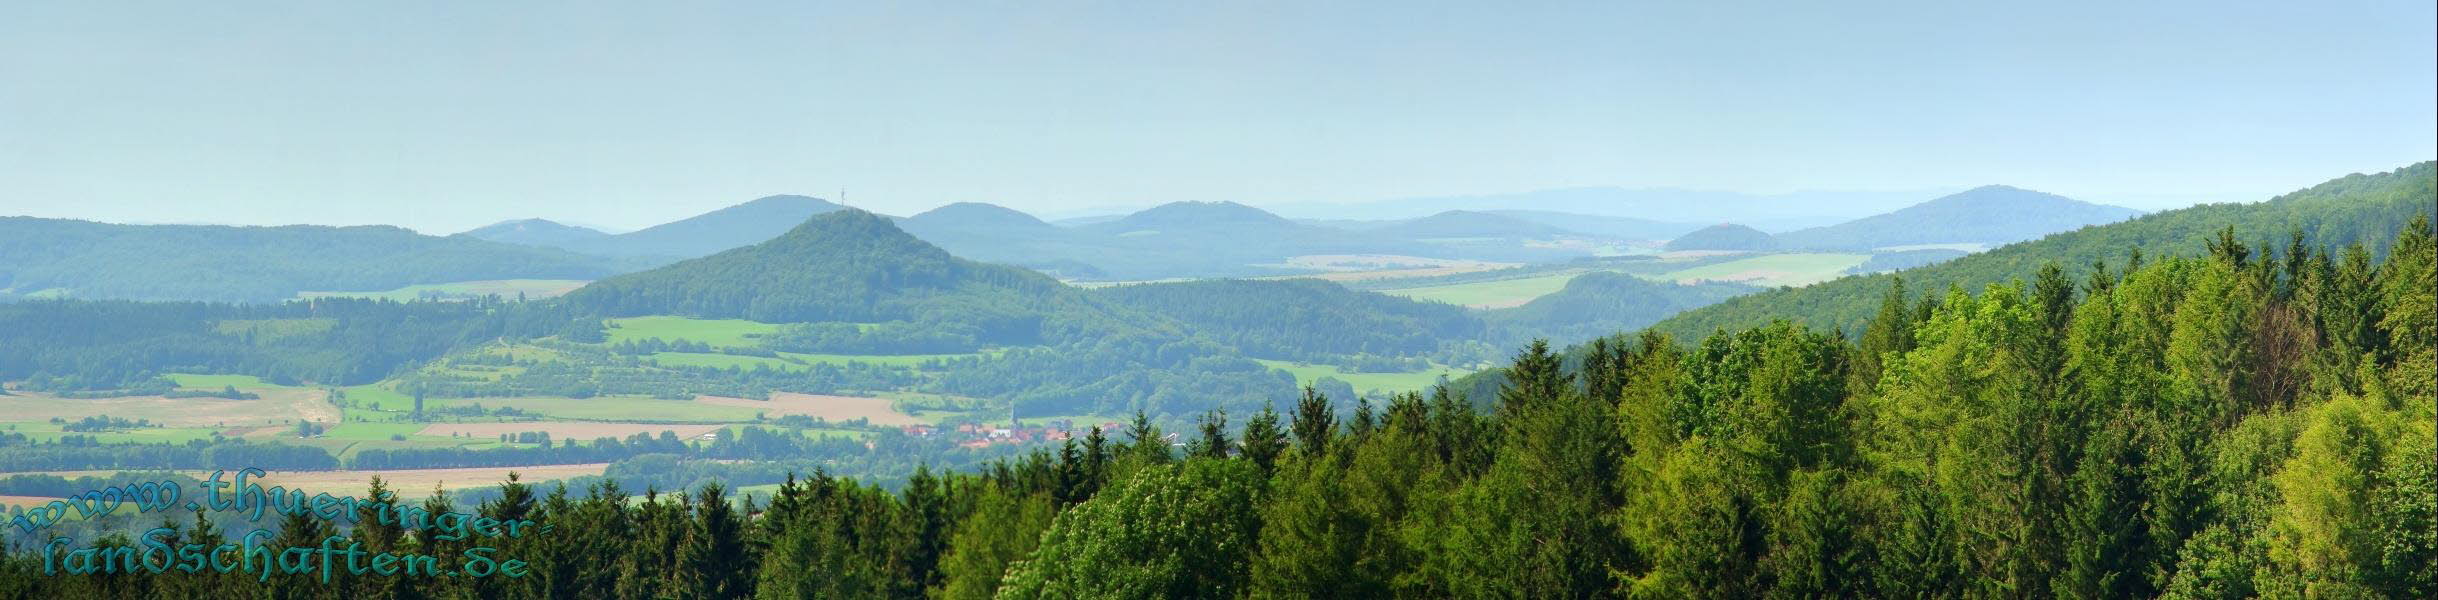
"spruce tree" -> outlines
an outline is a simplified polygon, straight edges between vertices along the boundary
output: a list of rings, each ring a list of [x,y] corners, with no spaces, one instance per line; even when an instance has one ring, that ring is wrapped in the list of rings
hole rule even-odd
[[[694,503],[693,518],[687,524],[676,555],[676,593],[679,597],[696,600],[709,600],[741,597],[749,593],[743,526],[721,483],[713,482],[702,487]]]
[[[1299,452],[1307,457],[1321,456],[1327,449],[1336,428],[1334,411],[1327,397],[1311,386],[1305,386],[1291,423]]]
[[[1250,420],[1242,436],[1242,455],[1257,465],[1265,476],[1272,472],[1280,456],[1285,452],[1287,445],[1284,432],[1279,428],[1279,414],[1265,403],[1261,411]]]

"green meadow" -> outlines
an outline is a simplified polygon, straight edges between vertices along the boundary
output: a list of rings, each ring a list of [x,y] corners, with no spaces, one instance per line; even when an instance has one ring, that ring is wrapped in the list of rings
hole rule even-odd
[[[1463,283],[1425,287],[1379,290],[1382,294],[1482,308],[1495,308],[1521,305],[1541,296],[1559,291],[1582,271],[1568,271],[1553,274],[1502,280]]]
[[[783,326],[738,319],[700,319],[671,316],[649,316],[608,319],[607,338],[610,343],[637,341],[656,338],[668,341],[693,341],[717,347],[754,347],[760,345],[759,337],[776,333]]]
[[[1677,281],[1694,279],[1741,281],[1766,286],[1803,286],[1844,276],[1846,270],[1861,264],[1871,257],[1867,254],[1818,253],[1787,253],[1762,255],[1670,272],[1656,278]]]
[[[208,389],[220,389],[226,387],[251,388],[280,387],[262,381],[259,377],[248,375],[173,374],[164,375],[179,388]]]
[[[1309,385],[1323,377],[1334,378],[1346,382],[1358,392],[1397,392],[1425,390],[1438,383],[1441,377],[1452,379],[1468,374],[1470,370],[1448,367],[1439,367],[1428,371],[1395,373],[1347,373],[1332,365],[1318,365],[1266,359],[1256,360],[1271,368],[1286,371],[1295,376],[1299,385]]]

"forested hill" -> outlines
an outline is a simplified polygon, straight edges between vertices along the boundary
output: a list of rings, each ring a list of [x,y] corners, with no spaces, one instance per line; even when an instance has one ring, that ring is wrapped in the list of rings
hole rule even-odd
[[[2292,233],[2300,232],[2307,247],[2340,247],[2358,242],[2382,257],[2395,232],[2414,216],[2432,211],[2435,163],[2425,162],[2384,173],[2351,175],[2258,203],[2204,205],[2147,215],[2123,222],[2066,232],[1900,273],[1911,289],[1937,291],[1954,284],[1974,291],[1986,284],[2033,277],[2044,264],[2056,262],[2072,277],[2082,277],[2100,260],[2121,271],[2135,249],[2149,256],[2200,254],[2217,231],[2232,226],[2239,239],[2256,247],[2286,248]],[[1656,327],[1681,339],[1696,339],[1717,329],[1739,330],[1782,318],[1810,326],[1859,332],[1897,273],[1843,278],[1797,289],[1784,289],[1745,296],[1669,318]]]
[[[1755,251],[1776,249],[1779,244],[1771,235],[1748,226],[1728,223],[1708,227],[1686,234],[1667,243],[1665,249],[1671,251],[1728,250],[1735,251]]]
[[[1668,316],[1758,290],[1754,287],[1731,283],[1709,283],[1690,285],[1646,280],[1626,273],[1592,272],[1570,279],[1563,289],[1520,306],[1490,311],[1486,317],[1501,329],[1494,340],[1505,348],[1517,347],[1537,337],[1562,345],[1648,326]]]
[[[564,296],[570,304],[607,315],[669,314],[713,318],[742,318],[765,322],[882,321],[921,318],[924,306],[962,296],[977,310],[986,310],[995,302],[1029,307],[1048,297],[1078,293],[1049,277],[1021,269],[959,259],[898,229],[887,218],[855,209],[822,214],[769,241],[655,269],[600,280]]]
[[[0,217],[0,299],[25,296],[154,300],[276,301],[292,298],[300,291],[388,290],[415,284],[494,279],[591,279],[615,272],[609,261],[553,249],[506,244],[462,236],[434,237],[391,226],[336,227],[304,225],[257,227],[202,225],[123,225],[76,220]]]
[[[1114,286],[1092,292],[1116,303],[1180,321],[1206,337],[1234,346],[1258,358],[1303,359],[1325,355],[1365,354],[1399,356],[1432,353],[1446,344],[1476,340],[1486,331],[1483,321],[1461,307],[1351,290],[1332,282],[1308,279],[1281,280],[1211,280]]]
[[[1969,243],[2001,244],[2032,239],[2085,226],[2117,222],[2142,214],[2134,209],[2090,203],[2036,191],[1991,185],[1953,194],[1896,211],[1831,226],[1813,228],[1777,234],[1776,238],[1786,247],[1799,248],[1864,250],[1883,247],[1928,244]]]

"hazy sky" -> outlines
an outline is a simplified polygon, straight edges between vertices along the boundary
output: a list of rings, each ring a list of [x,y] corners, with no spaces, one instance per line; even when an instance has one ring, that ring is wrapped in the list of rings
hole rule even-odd
[[[528,215],[621,227],[648,225],[779,192],[835,197],[868,209],[905,215],[952,201],[988,201],[1042,213],[1187,200],[1233,200],[1256,204],[1488,193],[1589,185],[1747,190],[1956,188],[1996,182],[2150,209],[2204,200],[2258,200],[2349,172],[2388,170],[2438,155],[2438,19],[2429,0],[2386,2],[2023,2],[1604,2],[1519,8],[1507,3],[1104,3],[898,2],[633,5],[593,2],[335,3],[10,3],[0,7],[0,213],[145,222],[400,224],[440,234]]]

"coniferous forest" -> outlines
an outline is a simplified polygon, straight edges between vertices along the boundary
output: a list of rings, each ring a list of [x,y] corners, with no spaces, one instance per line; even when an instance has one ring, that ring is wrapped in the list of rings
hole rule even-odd
[[[800,474],[773,496],[737,500],[727,489],[637,490],[607,480],[578,489],[505,482],[479,513],[552,524],[553,533],[497,542],[497,555],[529,561],[524,578],[310,576],[231,574],[43,575],[44,557],[20,552],[0,567],[0,597],[541,598],[1176,598],[2325,597],[2438,597],[2438,383],[2438,247],[2425,216],[2396,232],[2384,250],[2251,245],[2222,229],[2193,256],[2120,256],[2072,277],[2053,265],[2032,278],[1973,288],[1920,289],[1894,278],[1859,337],[1781,322],[1681,341],[1656,332],[1611,336],[1565,351],[1536,342],[1516,354],[1488,398],[1445,387],[1340,412],[1320,393],[1251,414],[1210,413],[1172,438],[1144,419],[1115,437],[1100,432],[966,473],[920,471],[895,491],[818,470]],[[408,533],[370,518],[338,523],[290,518],[277,543],[308,546],[342,527],[371,549],[450,553],[471,542]],[[227,539],[221,526],[169,513],[179,541]],[[425,509],[454,510],[440,494]]]

